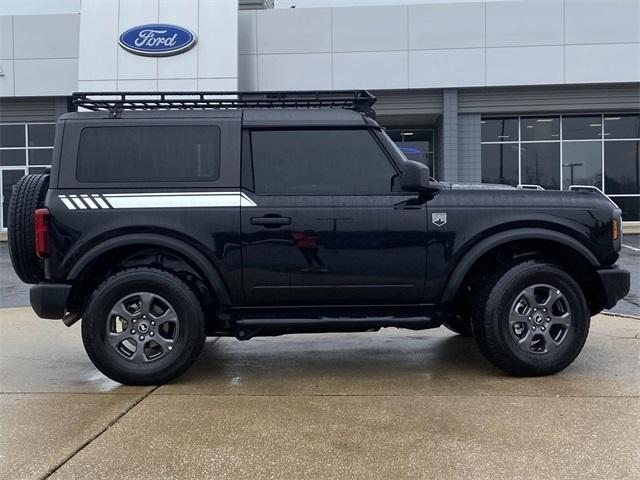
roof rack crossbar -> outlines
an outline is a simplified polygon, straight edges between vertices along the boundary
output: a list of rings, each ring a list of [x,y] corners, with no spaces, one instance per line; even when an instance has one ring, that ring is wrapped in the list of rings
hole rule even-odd
[[[264,108],[337,108],[354,110],[371,116],[375,115],[372,108],[377,98],[367,90],[344,91],[285,91],[239,92],[208,91],[196,92],[78,92],[72,93],[72,102],[75,107],[95,111],[109,111],[116,117],[122,110],[170,110],[209,109],[213,110],[245,108],[259,109]]]

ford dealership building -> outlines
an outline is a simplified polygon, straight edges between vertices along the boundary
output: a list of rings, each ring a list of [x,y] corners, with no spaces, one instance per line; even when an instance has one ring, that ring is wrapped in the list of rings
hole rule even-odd
[[[75,91],[217,91],[370,89],[377,97],[377,118],[409,157],[429,164],[435,177],[444,180],[538,185],[550,189],[568,188],[571,184],[593,185],[604,190],[621,207],[626,221],[640,221],[640,0],[425,0],[420,4],[389,0],[387,5],[303,9],[303,0],[294,8],[274,8],[270,0],[88,0],[6,1],[0,4],[0,161],[1,227],[6,228],[6,213],[12,184],[25,173],[40,171],[50,163],[55,118],[70,109],[69,95]]]

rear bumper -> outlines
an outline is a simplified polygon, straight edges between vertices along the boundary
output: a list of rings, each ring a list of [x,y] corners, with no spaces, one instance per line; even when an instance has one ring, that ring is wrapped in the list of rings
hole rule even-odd
[[[603,307],[609,309],[616,305],[618,301],[625,297],[630,292],[630,272],[626,270],[614,266],[608,268],[599,270],[597,271],[604,289],[604,297],[605,303]]]
[[[68,297],[71,290],[71,285],[48,283],[41,283],[31,287],[29,292],[31,305],[36,314],[41,318],[50,319],[62,319],[65,313]]]

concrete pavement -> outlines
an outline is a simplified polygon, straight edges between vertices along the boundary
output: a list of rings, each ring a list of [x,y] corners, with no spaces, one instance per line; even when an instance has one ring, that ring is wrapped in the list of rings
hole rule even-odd
[[[583,352],[569,368],[555,376],[527,379],[509,378],[493,368],[481,356],[473,341],[455,336],[445,329],[417,332],[390,329],[368,334],[298,335],[239,342],[233,339],[209,340],[196,365],[184,376],[161,388],[122,387],[96,372],[82,350],[79,325],[67,329],[60,322],[39,320],[27,309],[0,309],[0,477],[5,478],[264,478],[474,478],[579,478],[640,479],[640,319],[600,315],[593,319],[591,334]]]

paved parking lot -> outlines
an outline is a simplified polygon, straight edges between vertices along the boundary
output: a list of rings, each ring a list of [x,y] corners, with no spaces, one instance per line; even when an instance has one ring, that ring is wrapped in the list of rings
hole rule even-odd
[[[443,329],[419,332],[388,329],[372,334],[299,335],[239,342],[233,339],[210,339],[196,365],[183,377],[163,387],[126,387],[111,381],[95,370],[82,349],[79,324],[67,329],[58,322],[38,320],[29,308],[4,308],[0,310],[0,477],[5,478],[347,478],[563,478],[638,479],[640,468],[640,318],[600,315],[593,319],[590,337],[581,355],[566,371],[552,377],[519,379],[506,376],[485,362],[472,340],[460,338]],[[26,288],[12,275],[5,244],[0,244],[0,305],[26,305]],[[640,271],[640,236],[626,237],[620,263],[635,272]],[[637,274],[630,296],[616,308],[616,313],[638,315],[640,306]]]
[[[587,346],[573,365],[556,376],[518,380],[504,375],[484,361],[472,340],[460,338],[443,329],[415,333],[391,329],[369,334],[300,335],[239,342],[233,339],[209,340],[198,362],[185,376],[164,387],[122,387],[96,372],[81,348],[79,325],[67,328],[55,321],[37,320],[28,308],[0,309],[0,470],[2,478],[130,478],[363,478],[489,478],[592,478],[625,479],[640,478],[640,319],[601,315],[594,318]]]

